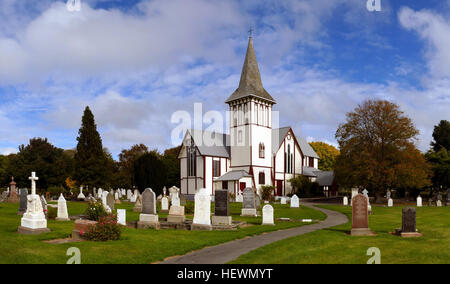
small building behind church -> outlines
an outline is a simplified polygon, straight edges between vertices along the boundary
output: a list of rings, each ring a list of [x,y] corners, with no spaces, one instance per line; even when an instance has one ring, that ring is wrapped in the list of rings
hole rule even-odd
[[[318,169],[319,157],[305,139],[296,136],[291,127],[272,128],[272,108],[276,101],[263,87],[255,52],[252,37],[250,37],[238,89],[224,102],[229,105],[230,119],[230,134],[226,134],[192,129],[187,131],[183,140],[179,155],[180,165],[181,192],[186,195],[194,195],[199,188],[207,188],[213,196],[216,189],[225,189],[235,195],[249,187],[254,188],[258,193],[263,185],[274,186],[274,196],[285,196],[293,192],[289,180],[295,176],[300,175],[308,176],[313,181],[324,182],[323,189],[328,186],[330,175]]]

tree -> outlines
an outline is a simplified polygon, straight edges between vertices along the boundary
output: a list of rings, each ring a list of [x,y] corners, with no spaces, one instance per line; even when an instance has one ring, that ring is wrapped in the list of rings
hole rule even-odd
[[[410,118],[406,117],[396,104],[381,100],[367,100],[353,111],[347,114],[347,121],[337,129],[336,136],[340,147],[340,154],[336,162],[335,171],[337,183],[345,187],[364,187],[374,194],[377,202],[389,188],[405,188],[422,187],[429,184],[429,166],[415,146],[414,142],[419,132],[414,126]]]
[[[135,179],[138,189],[142,192],[147,188],[152,188],[156,195],[162,194],[162,190],[166,183],[167,175],[166,169],[163,161],[161,155],[157,151],[153,150],[151,152],[144,154],[138,158],[135,162],[134,166],[135,172]]]
[[[88,106],[86,107],[82,119],[82,123],[77,140],[78,141],[77,150],[74,156],[75,160],[75,171],[74,178],[79,185],[87,185],[99,187],[106,187],[109,183],[111,177],[110,162],[103,148],[101,137],[97,130],[97,127],[95,123],[94,116]]]
[[[148,153],[148,147],[143,144],[137,144],[133,146],[128,150],[124,148],[119,155],[119,166],[117,174],[119,174],[125,185],[122,186],[130,188],[135,185],[134,172],[135,172],[134,168],[134,164],[137,159],[144,154]]]
[[[180,150],[181,146],[177,146],[179,147],[176,147],[165,150],[163,158],[163,161],[165,165],[167,172],[167,180],[165,186],[170,187],[175,186],[180,187],[180,166],[178,158],[178,154]]]
[[[320,157],[319,164],[319,169],[323,171],[333,171],[335,165],[336,159],[339,155],[340,153],[338,149],[331,145],[323,142],[311,142],[309,143],[314,150],[319,156]]]
[[[433,147],[434,152],[437,152],[443,148],[447,150],[450,150],[450,122],[446,120],[441,120],[439,124],[438,125],[434,127],[433,136],[434,141],[431,142],[431,146]]]
[[[41,189],[46,189],[52,186],[61,187],[65,185],[65,179],[71,175],[73,168],[73,161],[69,156],[65,154],[63,149],[58,148],[49,143],[46,138],[32,138],[27,146],[23,145],[19,146],[19,151],[16,155],[12,156],[7,170],[9,176],[14,176],[18,187],[29,187],[30,183],[28,178],[32,172],[36,172],[39,178],[38,184],[37,186]]]
[[[301,175],[299,175],[295,177],[289,180],[289,181],[294,189],[296,194],[299,196],[308,197],[312,197],[321,195],[319,184],[316,182],[312,182],[308,177]]]
[[[450,188],[450,155],[449,151],[442,147],[438,152],[430,151],[425,155],[427,160],[431,163],[433,173],[432,182],[434,188],[439,190],[442,188],[446,189]]]

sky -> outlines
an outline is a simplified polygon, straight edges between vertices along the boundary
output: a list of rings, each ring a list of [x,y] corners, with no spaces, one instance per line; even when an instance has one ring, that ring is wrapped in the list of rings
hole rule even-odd
[[[237,87],[248,41],[248,29],[253,28],[253,39],[264,86],[277,102],[273,109],[280,114],[280,126],[291,126],[296,134],[310,141],[322,141],[336,145],[335,134],[338,125],[345,122],[346,114],[366,99],[384,99],[397,103],[420,131],[416,145],[422,151],[428,151],[434,125],[443,119],[450,120],[450,0],[408,1],[381,0],[381,11],[368,11],[365,0],[284,0],[279,1],[257,0],[149,0],[81,0],[81,11],[68,11],[65,1],[39,0],[0,0],[0,155],[18,152],[18,145],[25,144],[33,137],[46,137],[55,146],[66,149],[75,148],[83,110],[88,105],[93,112],[104,144],[116,158],[120,151],[140,142],[160,151],[177,145],[182,139],[171,139],[171,132],[177,125],[171,122],[172,114],[178,111],[193,112],[194,103],[203,103],[203,112],[216,111],[225,113],[227,106],[224,102]]]

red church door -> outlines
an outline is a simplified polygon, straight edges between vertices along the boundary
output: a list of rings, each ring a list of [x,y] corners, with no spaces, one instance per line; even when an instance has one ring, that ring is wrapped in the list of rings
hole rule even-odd
[[[281,180],[277,180],[276,183],[276,196],[282,196],[282,187],[283,181]]]
[[[243,192],[246,187],[246,183],[245,182],[241,182],[240,185],[240,191]]]

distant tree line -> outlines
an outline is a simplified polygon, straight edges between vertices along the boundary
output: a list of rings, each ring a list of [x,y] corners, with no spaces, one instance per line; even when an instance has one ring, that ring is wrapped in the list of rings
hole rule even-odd
[[[96,126],[94,116],[87,106],[82,117],[82,124],[79,130],[76,149],[66,150],[55,147],[45,138],[34,138],[30,140],[28,145],[20,145],[18,154],[0,155],[0,186],[4,188],[8,186],[13,175],[18,187],[30,187],[29,176],[34,170],[39,178],[37,185],[41,192],[53,187],[69,190],[81,185],[88,186],[91,191],[94,187],[106,189],[115,188],[131,188],[135,186],[141,191],[148,187],[152,188],[157,193],[162,192],[163,187],[179,186],[179,163],[177,158],[179,147],[168,149],[162,154],[155,150],[150,150],[143,144],[134,145],[129,149],[124,149],[119,155],[119,161],[115,161],[109,151],[102,146],[102,140]]]

